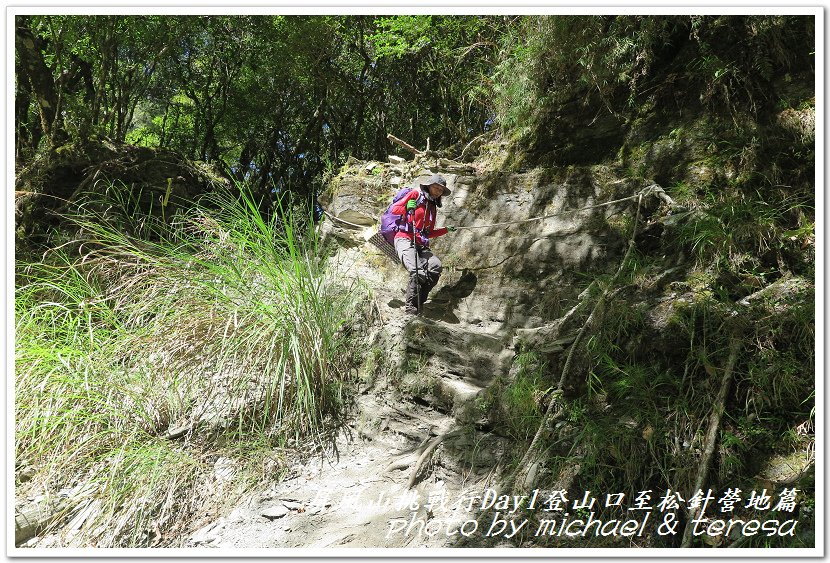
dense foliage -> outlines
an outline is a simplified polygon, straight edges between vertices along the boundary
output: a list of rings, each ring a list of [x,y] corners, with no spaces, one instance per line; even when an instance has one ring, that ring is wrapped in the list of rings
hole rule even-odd
[[[275,187],[310,194],[323,173],[339,167],[350,156],[363,159],[383,158],[391,150],[385,135],[393,133],[420,148],[456,146],[497,125],[508,134],[523,134],[533,152],[569,162],[608,156],[621,149],[640,115],[653,108],[664,123],[702,111],[754,115],[787,101],[779,86],[805,73],[812,74],[814,32],[812,18],[801,16],[560,16],[532,17],[419,15],[415,16],[84,16],[42,15],[16,17],[16,155],[23,166],[39,151],[73,139],[100,136],[141,145],[175,150],[188,158],[215,163],[240,180],[249,180],[265,194]]]
[[[365,159],[384,158],[389,149],[386,133],[393,133],[423,148],[429,138],[433,147],[461,143],[482,132],[492,121],[488,92],[489,76],[505,21],[499,17],[412,16],[379,18],[368,16],[43,16],[18,16],[16,23],[16,142],[18,159],[26,163],[39,148],[93,135],[181,152],[184,157],[216,163],[241,180],[248,180],[264,192],[275,187],[308,193],[322,172],[341,165],[349,155]]]

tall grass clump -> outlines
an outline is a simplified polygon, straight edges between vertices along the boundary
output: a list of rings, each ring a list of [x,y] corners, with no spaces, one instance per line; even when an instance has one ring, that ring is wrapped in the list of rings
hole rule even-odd
[[[110,190],[106,201],[87,201],[70,217],[78,229],[78,240],[47,253],[39,263],[18,263],[16,295],[15,462],[36,470],[28,491],[52,492],[70,488],[81,501],[73,515],[74,531],[61,539],[67,545],[126,546],[161,544],[172,529],[185,532],[192,516],[220,497],[216,490],[250,478],[250,469],[263,473],[262,460],[271,460],[268,472],[277,478],[284,450],[323,439],[328,422],[336,421],[347,400],[351,325],[360,303],[354,287],[344,287],[328,276],[313,224],[286,205],[267,217],[245,188],[214,193],[187,212],[165,219],[136,213],[137,200],[122,186]],[[231,459],[233,477],[218,477],[213,465],[222,457]]]

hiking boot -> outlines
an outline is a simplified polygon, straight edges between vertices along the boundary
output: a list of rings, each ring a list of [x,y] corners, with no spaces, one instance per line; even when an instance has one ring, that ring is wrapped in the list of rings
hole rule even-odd
[[[412,314],[418,314],[420,309],[418,299],[418,293],[419,289],[418,284],[417,277],[413,275],[410,278],[409,283],[406,290],[405,299],[406,304],[405,309],[406,312]]]
[[[430,291],[434,288],[438,281],[438,276],[431,276],[420,286],[420,299],[419,308],[422,308],[428,297]]]

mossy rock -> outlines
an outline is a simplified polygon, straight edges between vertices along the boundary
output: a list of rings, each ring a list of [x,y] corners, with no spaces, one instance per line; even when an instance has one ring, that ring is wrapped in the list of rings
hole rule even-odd
[[[79,202],[110,198],[115,190],[118,199],[134,202],[137,208],[156,215],[172,216],[179,209],[189,206],[191,202],[220,185],[229,187],[231,182],[209,164],[191,162],[171,151],[130,145],[106,140],[85,140],[65,144],[43,154],[16,175],[16,232],[18,242],[37,244],[47,233],[61,230],[64,225],[63,215]]]

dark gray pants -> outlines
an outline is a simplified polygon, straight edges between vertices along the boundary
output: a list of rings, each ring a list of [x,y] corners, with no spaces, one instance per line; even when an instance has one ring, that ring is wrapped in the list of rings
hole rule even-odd
[[[441,273],[442,265],[440,261],[428,248],[420,247],[416,249],[408,239],[398,238],[395,242],[395,250],[402,263],[410,275],[409,283],[406,292],[406,310],[410,313],[416,313],[420,311],[427,298],[429,292],[437,283]]]
[[[416,249],[412,244],[410,240],[403,238],[395,238],[395,250],[399,258],[409,273],[414,276],[416,269],[416,262],[420,282],[427,282],[432,279],[437,280],[441,273],[442,269],[441,261],[433,254],[429,248],[419,247]]]

